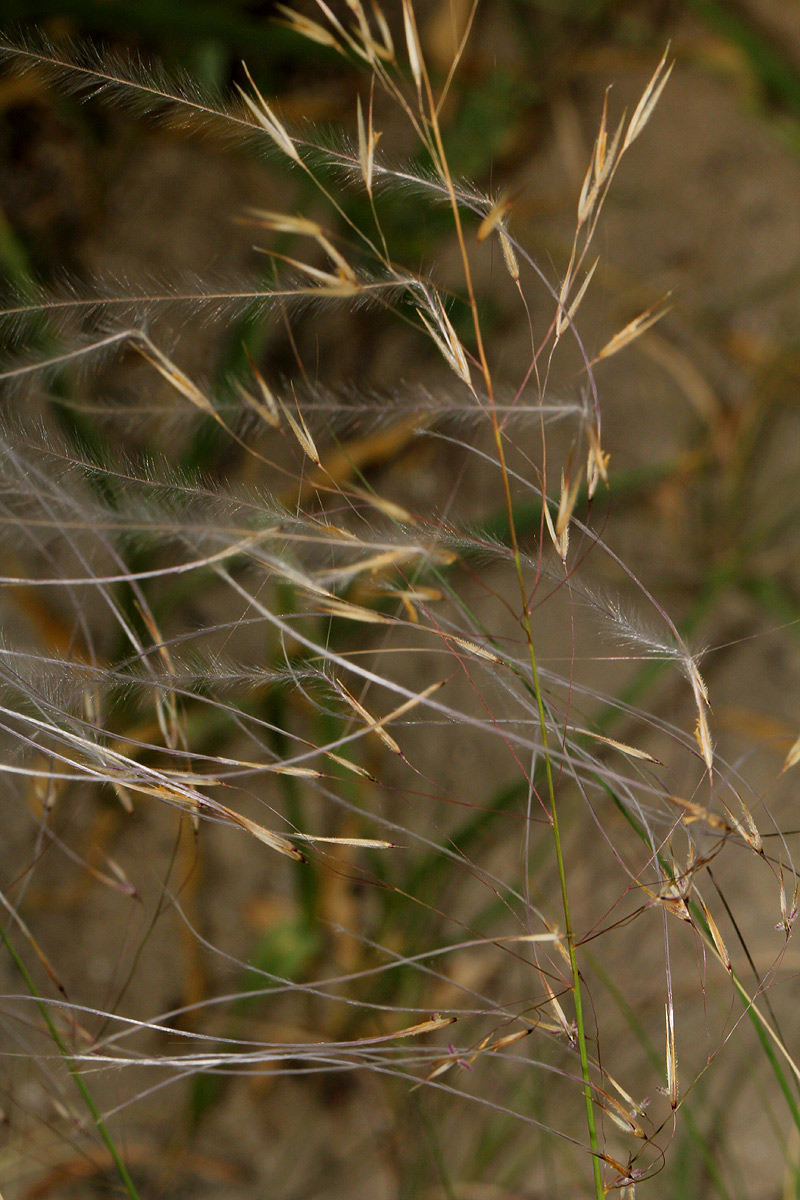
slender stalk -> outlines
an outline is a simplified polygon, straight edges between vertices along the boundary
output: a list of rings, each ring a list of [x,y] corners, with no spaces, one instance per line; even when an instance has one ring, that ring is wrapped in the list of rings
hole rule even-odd
[[[4,929],[0,926],[0,937],[17,969],[21,975],[30,994],[35,1000],[47,1028],[87,1108],[101,1138],[109,1152],[111,1159],[130,1200],[140,1200],[139,1193],[94,1099],[82,1075],[73,1061],[68,1048],[57,1028],[48,1009],[23,961]]]
[[[582,999],[581,980],[576,951],[551,762],[548,747],[546,718],[530,619],[530,612],[515,523],[515,516],[503,443],[502,431],[496,409],[493,384],[484,345],[458,202],[448,166],[428,76],[425,71],[425,78],[431,115],[431,126],[453,215],[464,273],[481,371],[486,386],[495,445],[498,455],[517,580],[520,589],[522,618],[532,672],[533,687],[539,718],[555,852],[556,856],[569,958],[572,976],[576,1027],[590,1148],[592,1152],[594,1185],[597,1200],[603,1200],[604,1195],[599,1144],[596,1125]],[[543,504],[547,502],[543,486]]]

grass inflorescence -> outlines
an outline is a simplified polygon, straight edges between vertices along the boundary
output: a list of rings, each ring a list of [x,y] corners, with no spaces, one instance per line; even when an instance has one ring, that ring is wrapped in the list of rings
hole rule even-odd
[[[781,1105],[770,1108],[790,1169],[800,1074],[767,993],[796,921],[798,888],[789,844],[745,768],[716,751],[711,694],[687,619],[673,621],[651,586],[625,564],[605,526],[605,495],[648,486],[660,469],[616,479],[603,423],[602,364],[648,334],[669,303],[650,304],[593,350],[580,335],[581,310],[595,280],[597,228],[621,161],[649,124],[673,68],[665,52],[631,111],[612,118],[608,95],[575,207],[574,238],[556,283],[513,232],[515,196],[460,182],[449,166],[445,113],[478,7],[469,8],[444,75],[430,70],[411,0],[392,13],[351,0],[342,12],[318,0],[313,16],[280,5],[282,25],[344,59],[364,77],[346,136],[289,121],[244,68],[230,101],[99,51],[44,40],[0,43],[3,59],[95,102],[111,99],[268,156],[309,200],[299,213],[264,203],[233,215],[258,240],[261,276],[35,288],[22,279],[3,316],[12,350],[0,374],[8,395],[3,432],[2,583],[9,613],[1,649],[4,802],[23,853],[3,874],[4,943],[21,985],[7,987],[8,1045],[58,1101],[39,1128],[9,1085],[17,1155],[51,1168],[69,1154],[113,1169],[129,1197],[150,1194],[153,1162],[168,1151],[150,1127],[169,1088],[183,1096],[185,1136],[220,1114],[239,1085],[253,1096],[319,1077],[368,1077],[393,1112],[418,1113],[444,1195],[459,1195],[459,1178],[641,1195],[690,1138],[712,1165],[713,1148],[694,1107],[728,1041],[751,1022]],[[308,360],[308,332],[343,309],[394,329],[409,369],[379,382],[337,379],[333,362]],[[195,374],[163,330],[166,315],[188,311],[241,332],[236,365],[216,387]],[[757,955],[724,883],[727,861],[762,878],[775,908]],[[433,213],[447,263],[406,261],[392,239],[395,205]],[[505,355],[488,300],[517,315],[530,347],[522,362]],[[268,321],[283,329],[292,369],[273,370],[256,334]],[[122,356],[128,372],[124,401],[92,390],[92,376]],[[670,716],[646,706],[659,673],[673,675],[679,697]],[[101,988],[80,958],[98,935],[112,964]],[[382,125],[403,118],[414,156],[394,157]],[[430,477],[421,502],[413,475],[386,469],[406,451]],[[569,399],[552,388],[562,353],[578,365]],[[87,914],[87,931],[65,934],[58,905]],[[152,1151],[125,1151],[130,1129],[143,1129]],[[726,1196],[725,1173],[711,1165],[708,1178]],[[594,578],[599,559],[619,591]]]

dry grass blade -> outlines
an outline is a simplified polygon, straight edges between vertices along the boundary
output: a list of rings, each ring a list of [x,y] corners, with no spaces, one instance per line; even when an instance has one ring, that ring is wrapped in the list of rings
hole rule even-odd
[[[411,1090],[415,1091],[430,1082],[444,1074],[461,1061],[457,1055],[451,1055],[436,1061],[431,1069]]]
[[[377,65],[376,60],[378,47],[372,36],[366,14],[361,0],[346,0],[347,6],[355,18],[355,27],[363,49],[365,59],[374,69]]]

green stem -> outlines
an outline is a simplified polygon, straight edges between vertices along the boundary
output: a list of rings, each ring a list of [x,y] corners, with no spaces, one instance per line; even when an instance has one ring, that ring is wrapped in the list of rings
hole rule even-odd
[[[529,651],[534,691],[538,709],[554,839],[572,978],[576,1026],[590,1145],[592,1153],[596,1200],[604,1200],[600,1153],[595,1120],[582,1002],[581,982],[576,953],[551,764],[547,741],[546,720],[532,633],[526,587],[515,522],[515,515],[504,449],[502,429],[497,416],[492,378],[486,354],[458,203],[450,174],[428,76],[426,70],[423,75],[430,111],[430,122],[443,179],[449,196],[464,274],[469,306],[471,312],[478,360],[487,391],[489,413],[502,481],[516,575],[520,591],[522,619]],[[542,503],[547,504],[544,485]]]
[[[526,603],[523,612],[533,676],[534,691],[538,709],[553,834],[564,916],[568,952],[573,981],[573,992],[576,1027],[590,1146],[592,1151],[594,1180],[597,1200],[603,1200],[604,1194],[599,1147],[592,1094],[592,1088],[583,1014],[581,980],[578,964],[567,884],[565,867],[551,763],[547,742],[546,718],[531,630],[529,611]],[[521,562],[517,553],[518,570],[522,584]]]
[[[4,929],[0,926],[0,938],[21,975],[30,994],[35,1000],[49,1033],[57,1047],[77,1088],[80,1093],[101,1138],[109,1152],[112,1161],[126,1190],[130,1200],[140,1200],[139,1194],[95,1101],[84,1079],[72,1059],[68,1048],[57,1028],[48,1009],[23,961],[13,945]]]

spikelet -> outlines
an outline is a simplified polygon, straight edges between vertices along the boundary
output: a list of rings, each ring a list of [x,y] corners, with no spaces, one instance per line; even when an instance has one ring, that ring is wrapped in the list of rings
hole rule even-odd
[[[779,862],[779,891],[781,922],[775,927],[783,930],[787,938],[791,935],[798,912],[798,905],[800,901],[800,884],[796,876],[791,906],[787,905],[783,863]]]
[[[800,760],[800,735],[792,745],[788,751],[782,767],[782,773],[794,767]]]
[[[564,306],[572,279],[568,272],[564,281],[559,299],[558,312],[556,320],[556,338],[560,337],[569,323],[573,321],[579,307],[585,295],[600,259],[596,258],[594,262],[587,272],[579,289],[565,312]]]
[[[570,479],[571,461],[566,472],[562,471],[559,503],[555,523],[546,501],[544,505],[544,516],[551,539],[563,563],[567,560],[569,544],[569,524],[578,496],[580,486],[582,471],[578,472],[574,480]]]
[[[678,1102],[678,1086],[677,1059],[675,1039],[674,1010],[672,1004],[668,1002],[665,1006],[666,1032],[666,1063],[667,1093],[673,1110],[677,1108]]]
[[[236,87],[246,106],[260,127],[264,129],[276,145],[292,160],[299,163],[300,158],[297,150],[285,127],[269,106],[254,82],[246,65],[242,65],[250,85],[255,95],[255,100],[250,96],[236,83]]]
[[[203,412],[221,423],[221,419],[208,398],[194,382],[145,336],[141,336],[141,345],[138,341],[133,344],[142,357],[155,368],[162,377],[180,394]]]
[[[668,45],[635,110],[630,120],[622,147],[622,153],[626,150],[640,134],[649,120],[668,81],[674,66],[674,62],[666,65],[670,47]]]
[[[590,501],[593,497],[600,479],[608,486],[609,481],[608,468],[610,457],[602,448],[598,429],[592,423],[585,427],[589,447],[586,471],[587,475],[587,496]]]
[[[651,306],[632,320],[606,343],[598,353],[593,361],[595,363],[612,356],[629,345],[660,320],[669,311],[669,307],[658,307],[665,305],[666,295],[662,300]]]
[[[299,408],[296,408],[296,416],[292,414],[287,405],[283,401],[277,400],[280,408],[290,428],[304,452],[318,467],[321,461],[315,443]]]
[[[423,74],[423,57],[417,29],[415,14],[410,0],[402,0],[402,6],[403,22],[409,63],[421,105],[421,101]]]
[[[357,117],[359,161],[363,181],[370,198],[373,194],[374,158],[376,148],[381,135],[373,129],[373,108],[371,95],[368,117],[368,122],[366,126],[364,120],[360,97],[357,97]]]
[[[505,229],[501,225],[498,228],[498,235],[505,264],[510,275],[513,281],[519,285],[520,277],[520,271],[518,259],[512,243]]]
[[[441,303],[437,303],[435,308],[424,311],[418,306],[417,311],[431,338],[458,377],[472,389],[471,375],[465,352]]]
[[[731,961],[723,939],[715,920],[704,900],[697,894],[698,901],[702,909],[704,917],[708,926],[713,944],[721,961],[728,972],[732,971]]]
[[[324,46],[334,49],[339,53],[343,53],[342,47],[330,31],[318,23],[283,4],[279,3],[275,6],[283,16],[282,24],[312,41]]]
[[[476,241],[483,242],[495,229],[502,230],[507,216],[513,202],[512,198],[503,192],[494,203],[481,222],[476,233]]]

